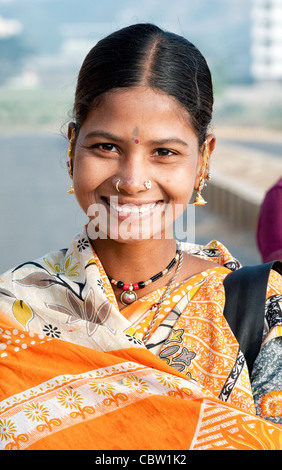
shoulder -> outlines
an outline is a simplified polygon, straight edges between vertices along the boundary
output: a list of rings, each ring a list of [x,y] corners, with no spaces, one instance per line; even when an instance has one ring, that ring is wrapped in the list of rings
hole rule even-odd
[[[266,198],[273,194],[281,193],[282,195],[282,178],[280,178],[266,193]]]
[[[24,262],[16,266],[0,275],[0,303],[2,308],[2,303],[7,297],[24,299],[26,294],[28,295],[26,288],[31,287],[45,288],[51,286],[55,275],[59,273],[62,269],[61,267],[66,263],[64,261],[67,250],[63,249],[49,253],[40,258]]]
[[[180,243],[184,254],[183,259],[183,265],[180,277],[180,281],[187,280],[196,275],[201,275],[209,281],[209,283],[215,287],[223,283],[224,279],[229,272],[239,269],[242,265],[231,254],[227,248],[221,243],[218,241],[214,240],[205,245],[186,243]]]
[[[68,248],[64,248],[50,252],[34,260],[28,260],[16,266],[2,274],[0,274],[0,288],[7,279],[16,278],[19,274],[24,275],[40,270],[46,270],[50,275],[63,274],[72,277],[79,277],[80,271],[84,271],[84,268],[88,262],[93,258],[93,254],[90,242],[85,231],[74,236]]]
[[[280,274],[276,271],[272,269],[271,269],[268,282],[267,294],[267,298],[268,298],[274,295],[282,295],[282,275]],[[282,302],[282,297],[281,300]]]
[[[267,191],[261,205],[259,213],[259,218],[258,222],[260,224],[266,220],[267,221],[271,220],[272,215],[275,214],[281,223],[281,211],[282,189],[282,178]]]
[[[0,284],[6,278],[11,276],[15,273],[19,271],[23,272],[32,268],[33,267],[40,267],[44,268],[44,267],[48,268],[55,273],[58,268],[58,264],[66,257],[67,249],[63,249],[54,251],[44,255],[38,259],[28,260],[17,265],[0,275]]]
[[[209,267],[207,263],[212,262],[216,265],[224,267],[233,271],[238,269],[241,267],[241,263],[234,257],[232,255],[228,249],[220,242],[214,239],[205,245],[194,244],[188,243],[181,243],[182,251],[194,257],[199,260],[202,260],[206,262],[206,266]]]

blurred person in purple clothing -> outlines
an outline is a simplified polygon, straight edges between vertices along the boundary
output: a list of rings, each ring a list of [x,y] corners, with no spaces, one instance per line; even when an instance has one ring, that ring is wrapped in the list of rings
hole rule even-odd
[[[273,187],[269,189],[266,194],[260,209],[257,228],[257,243],[263,262],[266,263],[275,260],[282,260],[282,176]]]

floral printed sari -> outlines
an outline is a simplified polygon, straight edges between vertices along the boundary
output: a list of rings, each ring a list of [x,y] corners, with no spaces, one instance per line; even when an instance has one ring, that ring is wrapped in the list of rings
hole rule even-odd
[[[69,249],[49,254],[35,261],[24,263],[0,276],[0,449],[282,449],[282,428],[277,420],[282,414],[282,390],[261,390],[256,381],[258,402],[254,398],[245,359],[234,336],[222,314],[225,302],[223,281],[231,269],[239,269],[239,264],[219,242],[212,242],[204,248],[183,243],[183,249],[212,261],[211,268],[175,285],[169,297],[163,302],[161,311],[146,344],[142,341],[164,289],[158,289],[119,311],[111,285],[99,259],[92,249],[85,229],[81,234],[74,238]],[[267,292],[268,315],[278,305],[282,290],[280,276],[272,271]],[[281,318],[276,309],[265,327],[263,348],[281,337]],[[262,357],[260,353],[258,367]]]

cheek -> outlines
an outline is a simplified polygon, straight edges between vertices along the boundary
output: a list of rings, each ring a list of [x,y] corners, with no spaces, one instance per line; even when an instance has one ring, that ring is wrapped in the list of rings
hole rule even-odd
[[[95,171],[95,167],[91,161],[91,159],[81,158],[77,157],[74,162],[73,181],[74,186],[78,191],[83,192],[87,192],[92,190],[97,186],[100,172]]]
[[[176,218],[180,216],[186,209],[190,202],[193,196],[194,189],[196,177],[196,166],[191,166],[188,168],[183,169],[180,173],[178,180],[171,178],[171,183],[174,193],[174,202],[176,206],[175,209],[176,214]]]
[[[93,193],[94,184],[93,177],[89,174],[84,174],[84,173],[80,171],[76,172],[74,170],[73,183],[74,189],[77,196],[77,197],[84,198],[88,196],[92,191]]]
[[[87,214],[89,210],[90,207],[96,202],[95,199],[94,194],[88,191],[83,190],[79,184],[74,184],[74,191],[76,199],[79,205],[85,214]]]
[[[191,165],[182,168],[172,173],[172,177],[166,179],[167,188],[169,188],[171,193],[174,194],[175,198],[182,198],[180,199],[190,198],[193,191],[196,177],[196,167]]]
[[[94,191],[96,186],[95,177],[92,172],[87,171],[81,166],[76,165],[74,168],[73,177],[73,183],[75,195],[78,202],[83,211],[86,213],[91,205],[95,202]]]

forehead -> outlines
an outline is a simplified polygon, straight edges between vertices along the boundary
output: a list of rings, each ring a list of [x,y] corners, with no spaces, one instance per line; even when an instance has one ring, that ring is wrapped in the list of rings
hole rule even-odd
[[[102,97],[98,105],[93,107],[88,114],[87,118],[83,125],[87,127],[90,126],[122,127],[125,131],[127,126],[132,127],[131,131],[137,127],[141,130],[150,128],[153,129],[162,127],[164,131],[168,128],[180,131],[193,130],[189,113],[186,110],[175,98],[164,93],[147,87],[138,87],[134,88],[116,89],[106,93]]]

